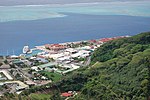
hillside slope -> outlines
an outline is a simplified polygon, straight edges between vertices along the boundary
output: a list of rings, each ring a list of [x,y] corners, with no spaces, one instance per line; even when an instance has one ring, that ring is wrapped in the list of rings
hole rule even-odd
[[[92,57],[92,63],[94,64],[90,69],[85,71],[84,74],[86,74],[87,77],[88,75],[88,81],[86,82],[81,90],[81,94],[76,97],[77,99],[81,98],[84,99],[89,98],[87,99],[114,100],[121,100],[119,99],[126,100],[132,100],[130,99],[137,100],[146,100],[150,95],[150,43],[150,32],[146,32],[148,33],[142,33],[138,35],[131,37],[123,39],[116,40],[105,44],[101,47],[97,49],[94,53]]]

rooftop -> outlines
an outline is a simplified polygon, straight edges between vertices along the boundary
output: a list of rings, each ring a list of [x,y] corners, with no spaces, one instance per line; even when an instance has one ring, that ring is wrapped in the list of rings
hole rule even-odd
[[[61,96],[66,97],[74,96],[72,95],[74,94],[65,92],[61,94]]]

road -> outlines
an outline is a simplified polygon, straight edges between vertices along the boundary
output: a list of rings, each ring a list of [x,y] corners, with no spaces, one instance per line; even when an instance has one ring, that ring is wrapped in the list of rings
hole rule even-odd
[[[91,56],[89,57],[87,57],[87,59],[84,64],[84,66],[86,66],[90,65],[91,61]]]
[[[16,65],[15,66],[20,74],[24,76],[24,78],[26,78],[29,82],[30,80],[29,76],[30,77],[33,77],[31,75],[26,72],[21,69],[23,68],[21,68]]]
[[[77,63],[73,63],[79,66],[83,66],[82,67],[90,65],[91,61],[91,56],[86,58],[88,59],[83,63],[85,64]]]

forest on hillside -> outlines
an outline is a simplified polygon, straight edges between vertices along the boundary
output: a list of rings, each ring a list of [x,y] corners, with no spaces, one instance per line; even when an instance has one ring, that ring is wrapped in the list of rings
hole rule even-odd
[[[138,35],[132,37],[111,41],[103,45],[103,46],[97,49],[94,53],[92,57],[92,64],[94,64],[89,70],[85,72],[88,77],[88,81],[86,82],[81,90],[82,91],[80,95],[76,97],[78,98],[82,98],[84,99],[88,97],[90,99],[111,100],[146,100],[150,95],[150,43],[150,32],[146,32],[148,33],[142,33]]]

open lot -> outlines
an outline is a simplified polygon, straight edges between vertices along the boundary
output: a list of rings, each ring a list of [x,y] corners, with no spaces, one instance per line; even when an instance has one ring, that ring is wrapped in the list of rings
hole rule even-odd
[[[62,77],[62,75],[58,73],[49,72],[45,71],[41,71],[40,73],[48,78],[52,79],[52,81],[55,81],[53,82],[59,81]]]
[[[50,98],[50,94],[44,94],[32,93],[31,95],[30,93],[30,98],[33,100],[49,100]]]

